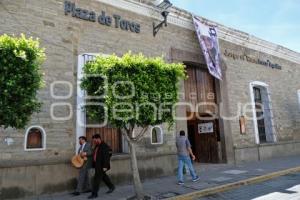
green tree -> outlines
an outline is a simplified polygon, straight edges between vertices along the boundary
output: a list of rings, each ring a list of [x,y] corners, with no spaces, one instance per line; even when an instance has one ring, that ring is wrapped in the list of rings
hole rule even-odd
[[[42,85],[42,75],[40,68],[45,56],[44,54],[44,50],[39,47],[39,41],[31,38],[26,38],[23,34],[19,37],[12,37],[5,34],[5,35],[0,36],[0,126],[6,127],[24,128],[30,119],[30,116],[35,112],[39,110],[41,104],[36,97],[37,91]]]
[[[122,133],[128,142],[131,158],[131,166],[133,177],[134,187],[137,199],[144,199],[144,194],[139,174],[136,155],[136,146],[146,132],[149,126],[167,123],[171,126],[173,123],[175,113],[172,106],[178,101],[178,84],[181,79],[185,78],[185,68],[183,64],[167,64],[161,57],[155,58],[146,58],[141,54],[135,55],[128,53],[120,57],[114,55],[108,56],[99,56],[94,60],[87,63],[84,67],[84,72],[85,76],[82,80],[81,87],[86,91],[89,96],[102,96],[102,98],[95,98],[88,101],[89,106],[85,106],[87,114],[94,121],[103,122],[106,118],[108,123],[122,130]]]

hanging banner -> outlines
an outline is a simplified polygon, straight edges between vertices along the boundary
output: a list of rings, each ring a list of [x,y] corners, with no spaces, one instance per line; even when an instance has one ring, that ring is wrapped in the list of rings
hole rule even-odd
[[[195,28],[199,41],[202,50],[209,70],[210,74],[216,78],[220,80],[222,80],[222,76],[220,64],[220,53],[216,27],[206,25],[201,22],[199,18],[193,16],[193,20]]]

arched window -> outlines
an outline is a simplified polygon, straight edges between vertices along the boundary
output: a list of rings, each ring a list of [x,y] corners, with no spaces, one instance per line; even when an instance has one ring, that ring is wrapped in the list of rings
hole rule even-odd
[[[256,143],[258,144],[265,143],[276,142],[276,136],[274,124],[272,106],[271,102],[271,98],[268,85],[265,83],[259,81],[255,81],[250,83],[250,92],[252,105],[253,115],[253,119],[255,135]]]
[[[151,133],[151,144],[163,144],[163,132],[161,127],[157,126],[153,127],[152,126]]]
[[[28,128],[25,135],[24,149],[27,151],[36,150],[45,150],[46,148],[46,136],[45,131],[42,127],[38,126],[32,126]]]

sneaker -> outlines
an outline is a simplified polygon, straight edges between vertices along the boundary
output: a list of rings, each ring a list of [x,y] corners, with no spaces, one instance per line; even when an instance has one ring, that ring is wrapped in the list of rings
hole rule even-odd
[[[185,183],[183,181],[179,181],[178,184],[179,185],[183,185]]]
[[[197,177],[191,180],[194,182],[195,182],[201,179],[200,178],[198,175]]]

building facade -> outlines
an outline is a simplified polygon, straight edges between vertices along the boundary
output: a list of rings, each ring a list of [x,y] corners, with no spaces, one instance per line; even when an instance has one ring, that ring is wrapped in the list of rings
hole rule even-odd
[[[154,38],[153,33],[153,22],[158,23],[162,20],[160,14],[151,3],[132,0],[72,0],[68,1],[58,0],[0,0],[0,34],[18,35],[23,32],[26,36],[38,37],[47,57],[42,69],[44,73],[45,87],[38,92],[39,98],[43,104],[40,112],[33,115],[31,121],[24,130],[6,129],[0,131],[0,199],[23,198],[29,196],[67,190],[71,189],[76,181],[77,171],[71,166],[70,161],[76,150],[79,136],[85,135],[89,138],[95,133],[101,133],[103,138],[112,146],[115,153],[112,159],[111,174],[115,182],[125,182],[131,178],[130,165],[127,146],[119,131],[111,127],[84,127],[89,123],[81,107],[84,103],[83,92],[79,86],[82,68],[85,62],[92,59],[98,54],[111,54],[122,55],[130,50],[134,53],[142,53],[147,56],[164,56],[168,62],[183,62],[187,67],[188,79],[180,83],[180,101],[184,106],[177,106],[177,120],[174,126],[170,129],[164,124],[150,128],[147,135],[138,146],[138,159],[141,176],[147,178],[175,174],[177,162],[176,157],[175,136],[181,130],[185,130],[192,143],[198,162],[219,163],[236,163],[260,160],[281,156],[300,154],[300,54],[280,46],[205,19],[202,20],[218,27],[220,48],[222,52],[222,80],[216,80],[208,72],[193,26],[191,14],[178,8],[171,8],[167,27],[163,27]]]

